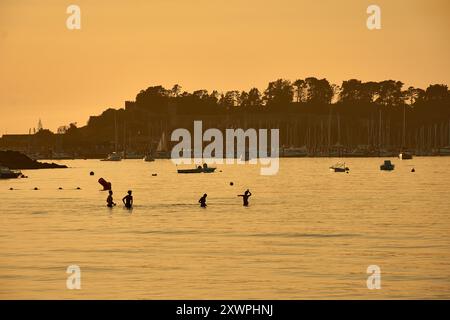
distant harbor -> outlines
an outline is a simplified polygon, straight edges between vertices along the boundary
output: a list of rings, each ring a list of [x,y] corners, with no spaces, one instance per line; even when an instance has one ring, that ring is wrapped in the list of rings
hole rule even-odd
[[[387,157],[399,157],[401,151],[397,150],[379,150],[361,147],[353,149],[340,148],[331,150],[321,149],[293,148],[280,148],[279,153],[279,158],[300,158],[304,157],[317,158],[327,157],[334,158],[353,158],[378,157],[382,158]],[[87,159],[105,159],[110,155],[105,153],[99,154],[71,153],[54,153],[50,152],[38,153],[29,153],[25,151],[26,155],[35,160],[64,160]],[[428,151],[407,151],[414,156],[450,156],[450,147],[442,147],[444,148],[435,149]],[[133,152],[129,153],[125,152],[119,152],[118,155],[121,160],[143,159],[149,155],[145,153]],[[151,154],[152,159],[170,159],[170,151],[162,152]],[[236,156],[236,160],[240,158],[240,156]]]
[[[450,156],[450,94],[447,85],[433,84],[424,89],[410,87],[405,90],[401,81],[362,82],[355,79],[344,81],[341,86],[330,84],[327,80],[311,77],[294,81],[279,79],[269,83],[264,93],[253,87],[249,92],[231,91],[221,94],[217,91],[197,90],[192,93],[182,92],[179,84],[168,90],[158,85],[139,91],[134,101],[125,101],[124,107],[117,109],[109,108],[100,115],[90,117],[86,126],[79,127],[74,123],[59,127],[56,133],[44,128],[40,119],[36,128],[30,128],[28,134],[5,134],[0,139],[0,150],[20,151],[35,159],[105,159],[114,152],[123,159],[168,159],[174,144],[170,136],[176,129],[183,128],[193,134],[196,121],[203,121],[203,130],[214,129],[222,133],[229,129],[279,130],[279,157],[390,157],[405,153],[421,156]]]

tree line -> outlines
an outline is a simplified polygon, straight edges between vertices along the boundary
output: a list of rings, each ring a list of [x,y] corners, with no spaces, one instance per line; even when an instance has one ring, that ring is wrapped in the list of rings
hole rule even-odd
[[[265,90],[261,92],[257,87],[246,91],[233,90],[224,92],[215,91],[209,92],[203,89],[191,92],[183,91],[181,86],[177,84],[170,89],[166,89],[162,86],[152,86],[138,93],[134,102],[129,103],[135,110],[143,110],[158,114],[163,114],[169,112],[171,104],[176,106],[176,113],[182,115],[217,115],[231,113],[306,113],[319,114],[328,113],[331,106],[333,111],[339,112],[343,115],[356,118],[367,117],[381,109],[390,112],[402,111],[405,107],[410,116],[416,120],[432,122],[440,118],[448,118],[450,111],[450,92],[447,85],[441,84],[432,84],[425,89],[412,87],[404,88],[402,81],[388,80],[377,82],[372,81],[366,82],[355,79],[343,81],[341,85],[332,84],[326,79],[320,79],[312,77],[293,81],[282,79],[270,82]]]
[[[338,144],[354,147],[361,144],[390,148],[406,145],[414,148],[418,146],[428,149],[450,145],[450,92],[446,84],[431,84],[427,88],[405,87],[401,81],[390,80],[365,82],[355,79],[343,81],[341,85],[332,84],[327,79],[310,77],[293,81],[282,79],[269,82],[265,90],[261,91],[257,88],[252,88],[247,91],[232,90],[223,92],[202,89],[191,92],[185,91],[177,84],[168,89],[160,85],[148,87],[137,94],[134,101],[125,101],[125,108],[109,108],[98,116],[91,116],[86,126],[79,128],[74,123],[58,129],[58,133],[62,133],[63,139],[61,143],[64,149],[111,148],[112,140],[122,148],[140,145],[142,150],[152,140],[159,139],[163,131],[169,134],[175,119],[210,119],[209,127],[219,126],[226,118],[229,126],[268,126],[280,128],[282,144],[287,145],[307,146],[316,149]],[[268,123],[260,119],[285,119]],[[37,134],[49,136],[50,132],[42,131]]]

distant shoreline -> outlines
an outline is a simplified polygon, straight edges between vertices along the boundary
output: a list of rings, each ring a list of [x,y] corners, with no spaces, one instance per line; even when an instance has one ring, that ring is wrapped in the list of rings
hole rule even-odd
[[[318,155],[316,156],[279,156],[279,158],[287,158],[285,159],[294,158],[302,159],[309,158],[343,158],[341,159],[348,158],[398,158],[398,155],[377,155],[369,156],[371,155],[361,156],[353,156],[349,155],[341,156],[327,156],[323,155],[323,156]],[[99,161],[103,159],[103,157],[89,157],[85,158],[81,157],[74,158],[68,158],[60,159],[52,158],[54,159],[44,158],[36,158],[36,160],[43,161],[54,161],[77,160],[99,160]],[[414,155],[414,157],[450,157],[450,153],[449,155]],[[155,160],[172,160],[169,158],[155,158]],[[136,158],[122,160],[133,160],[142,161],[142,159]],[[239,158],[235,158],[236,160]],[[225,159],[227,158],[222,158]]]

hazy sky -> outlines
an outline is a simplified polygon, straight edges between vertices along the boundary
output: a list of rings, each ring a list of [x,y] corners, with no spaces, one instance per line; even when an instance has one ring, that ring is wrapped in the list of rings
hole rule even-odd
[[[376,80],[395,79],[410,85],[425,87],[432,83],[450,84],[450,1],[446,0],[266,0],[129,0],[125,1],[77,0],[0,0],[0,133],[25,133],[41,119],[45,127],[55,131],[58,126],[76,121],[83,126],[90,115],[98,114],[108,107],[122,107],[125,100],[133,100],[139,91],[152,85],[161,84],[169,88],[177,82],[187,91],[195,89],[246,90],[254,86],[264,90],[268,82],[281,77],[293,80],[310,76],[324,77],[339,84],[346,79]],[[367,8],[371,4],[380,5],[382,12],[382,30],[369,31],[366,26]],[[66,29],[67,8],[71,3],[81,7],[81,30]]]

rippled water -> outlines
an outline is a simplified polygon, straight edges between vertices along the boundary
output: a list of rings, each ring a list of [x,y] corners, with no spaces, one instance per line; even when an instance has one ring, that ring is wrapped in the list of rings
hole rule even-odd
[[[63,161],[71,169],[23,171],[30,177],[26,179],[0,181],[1,208],[0,215],[0,299],[19,298],[43,299],[52,298],[156,299],[165,298],[196,299],[237,298],[242,299],[369,298],[450,298],[450,158],[416,158],[410,161],[393,160],[397,167],[394,172],[382,172],[378,169],[383,159],[346,159],[351,174],[333,173],[327,169],[338,159],[281,159],[280,172],[275,176],[261,176],[257,165],[218,166],[220,171],[213,174],[177,175],[175,166],[168,160],[145,163],[139,160],[128,160],[115,163],[92,160]],[[105,206],[106,192],[101,192],[97,181],[101,176],[112,182],[117,204],[129,188],[133,190],[136,205],[132,211],[124,210],[121,205],[111,210]],[[75,264],[81,267],[81,290],[66,290],[66,267]],[[381,269],[381,290],[368,290],[366,284],[368,265],[378,265]],[[247,188],[251,189],[250,207],[244,208],[238,195]],[[199,209],[197,201],[204,192],[208,192],[208,209]],[[415,173],[410,172],[412,165],[417,169]]]

